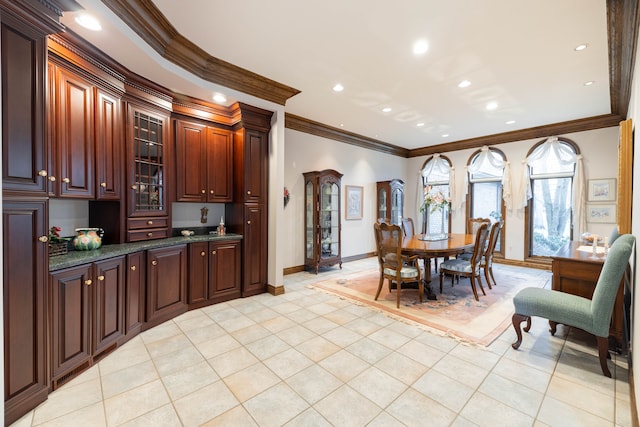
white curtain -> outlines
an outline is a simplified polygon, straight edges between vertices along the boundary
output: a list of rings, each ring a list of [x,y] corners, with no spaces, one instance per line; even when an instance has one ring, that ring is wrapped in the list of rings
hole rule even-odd
[[[451,200],[451,211],[453,211],[455,204],[455,169],[446,159],[442,158],[440,154],[434,154],[433,157],[418,174],[418,178],[416,196],[416,224],[423,224],[423,213],[419,211],[424,201],[424,188],[427,178],[431,173],[435,172],[441,175],[449,175],[449,196]]]
[[[467,168],[467,172],[465,175],[465,195],[468,194],[469,184],[469,176],[481,171],[486,163],[487,164],[498,169],[503,169],[501,184],[502,184],[503,198],[505,205],[508,210],[511,210],[513,204],[511,175],[510,166],[510,162],[506,161],[500,156],[494,156],[488,146],[483,146],[480,153]]]
[[[527,206],[528,202],[533,196],[528,165],[532,167],[548,161],[548,157],[552,154],[559,160],[559,165],[575,165],[575,173],[573,181],[573,195],[572,204],[574,235],[581,235],[586,228],[585,201],[585,182],[583,166],[583,156],[576,153],[564,144],[558,141],[557,137],[552,137],[548,139],[523,162],[523,174],[520,191],[522,198],[520,207],[523,208]]]

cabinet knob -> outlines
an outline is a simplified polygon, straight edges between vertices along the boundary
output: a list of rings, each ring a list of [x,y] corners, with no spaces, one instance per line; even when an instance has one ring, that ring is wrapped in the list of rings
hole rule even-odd
[[[214,190],[210,190],[210,194],[214,194]]]
[[[137,185],[131,185],[130,189],[131,188],[133,190],[137,190]]]
[[[153,225],[153,221],[152,220],[148,220],[150,221],[147,221],[147,225]]]
[[[38,240],[43,243],[49,242],[47,241],[49,240],[48,236],[43,236],[45,235],[38,237]]]
[[[129,268],[133,271],[136,271],[136,265],[133,265]]]
[[[247,195],[251,195],[251,191],[249,191],[251,190],[247,191]]]
[[[70,179],[68,178],[64,178],[61,180],[65,183],[70,183]]]
[[[153,235],[153,233],[152,232],[148,232],[147,235],[148,237],[152,237]]]
[[[87,281],[86,279],[84,283],[88,286],[90,286],[92,284],[92,280],[88,279]]]
[[[207,193],[206,192],[206,190],[202,189],[201,192],[203,194]]]
[[[104,275],[100,275],[97,277],[98,281],[104,281],[105,277]]]
[[[154,260],[150,263],[154,266],[156,266],[158,262],[156,261],[158,260]]]
[[[44,170],[39,170],[37,173],[38,175],[42,177],[46,177],[48,173],[47,172],[47,171],[43,169]]]
[[[207,255],[206,254],[206,252],[205,251],[201,251],[200,255],[203,256]]]
[[[216,253],[216,252],[214,249],[211,253],[213,254],[211,255],[215,255]]]
[[[251,223],[250,219],[248,222],[247,220],[247,224],[250,225]]]
[[[56,181],[56,177],[54,176],[49,176],[48,178],[51,182],[55,182]]]
[[[104,188],[108,187],[107,186],[106,182],[101,182],[100,185],[100,187]]]

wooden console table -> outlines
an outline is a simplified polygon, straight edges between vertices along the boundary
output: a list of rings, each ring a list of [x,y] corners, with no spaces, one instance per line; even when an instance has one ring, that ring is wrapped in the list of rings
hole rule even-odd
[[[571,241],[559,250],[552,258],[552,270],[553,274],[552,289],[580,296],[591,299],[605,259],[603,254],[598,254],[595,260],[591,252],[578,251],[579,246],[586,246],[584,242]],[[624,334],[624,277],[618,290],[612,314],[610,329],[610,336],[614,338],[619,349],[627,348],[623,345],[625,341]]]

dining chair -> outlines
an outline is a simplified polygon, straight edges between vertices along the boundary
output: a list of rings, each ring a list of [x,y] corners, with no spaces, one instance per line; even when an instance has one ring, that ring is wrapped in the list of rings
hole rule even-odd
[[[602,268],[591,299],[550,289],[530,287],[521,290],[513,298],[515,312],[512,317],[512,323],[518,339],[512,344],[512,348],[517,350],[522,342],[521,322],[527,321],[524,332],[529,332],[531,325],[531,317],[541,317],[549,320],[551,335],[555,335],[557,324],[563,324],[581,329],[596,336],[599,358],[603,375],[611,377],[607,362],[609,345],[608,340],[612,314],[617,292],[623,275],[627,269],[635,240],[634,235],[626,234],[617,238],[611,248]]]
[[[440,291],[442,294],[443,286],[443,278],[445,273],[450,274],[453,286],[454,282],[454,278],[461,276],[465,277],[469,277],[475,300],[479,301],[476,285],[476,278],[484,296],[485,294],[480,273],[480,261],[484,253],[487,240],[488,226],[485,222],[477,229],[474,249],[470,259],[466,260],[461,258],[451,259],[444,261],[440,266]]]
[[[405,237],[406,236],[412,236],[415,234],[415,230],[414,223],[412,218],[407,217],[402,219],[402,225]]]
[[[396,284],[397,302],[397,308],[399,308],[400,300],[401,287],[403,283],[409,283],[418,282],[419,301],[423,302],[424,285],[421,277],[421,273],[417,263],[418,256],[408,256],[402,254],[403,229],[400,226],[383,223],[374,223],[374,230],[380,270],[380,274],[379,285],[374,300],[378,299],[385,279],[388,279],[389,291],[390,293],[392,282]]]
[[[502,220],[492,224],[489,231],[489,236],[486,248],[480,260],[480,266],[484,272],[485,278],[487,282],[489,289],[492,289],[492,280],[493,282],[493,286],[496,286],[496,282],[492,271],[493,257],[499,236],[504,223]],[[473,253],[464,253],[459,256],[459,258],[469,260]]]

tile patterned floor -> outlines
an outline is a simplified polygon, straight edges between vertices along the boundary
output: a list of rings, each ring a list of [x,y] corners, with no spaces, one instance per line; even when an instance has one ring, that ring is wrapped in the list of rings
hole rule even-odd
[[[398,426],[632,426],[626,358],[614,355],[610,365],[614,379],[602,377],[592,337],[562,326],[554,338],[548,334],[545,320],[536,319],[519,352],[509,347],[516,335],[510,328],[488,348],[472,346],[333,296],[305,285],[335,275],[349,274],[376,266],[375,258],[345,263],[342,270],[329,270],[318,276],[306,272],[285,276],[286,294],[276,297],[266,294],[194,310],[143,333],[52,394],[47,401],[12,425],[16,427],[37,426]]]

